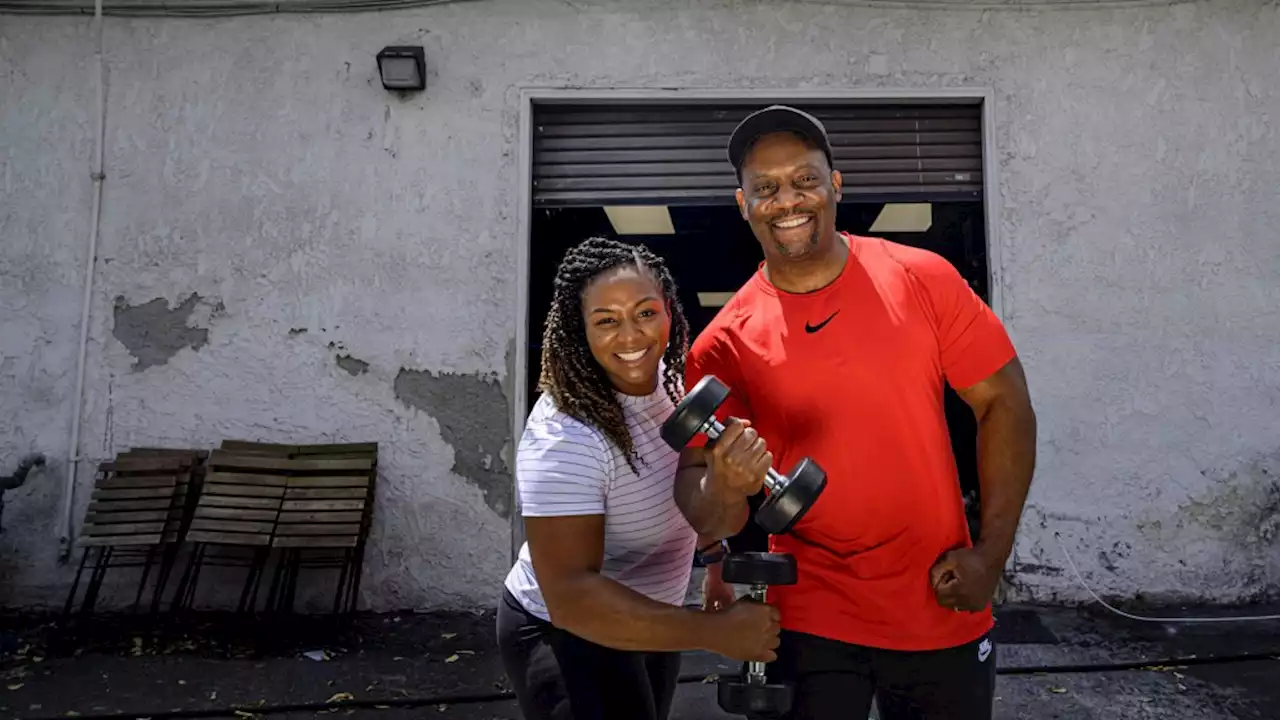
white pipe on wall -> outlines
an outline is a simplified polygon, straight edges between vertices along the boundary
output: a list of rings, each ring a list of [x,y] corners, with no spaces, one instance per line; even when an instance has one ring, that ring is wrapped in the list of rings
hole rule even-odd
[[[81,419],[84,405],[84,384],[86,369],[90,315],[96,260],[96,248],[99,234],[104,175],[105,113],[105,69],[102,0],[95,0],[94,17],[97,36],[96,62],[94,66],[97,122],[95,138],[95,154],[91,176],[93,183],[93,205],[84,279],[77,366],[77,379],[73,402],[74,410],[58,529],[60,554],[64,559],[70,555],[74,505],[74,493],[77,482],[77,471],[80,460]]]

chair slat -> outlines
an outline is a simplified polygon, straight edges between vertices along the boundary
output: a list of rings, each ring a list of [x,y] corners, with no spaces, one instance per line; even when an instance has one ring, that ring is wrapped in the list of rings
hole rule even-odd
[[[281,525],[303,523],[361,523],[363,513],[359,512],[282,512],[278,521]],[[292,532],[293,528],[281,528],[279,532]]]
[[[299,536],[277,536],[272,541],[273,546],[283,548],[349,548],[358,546],[358,536],[313,536],[301,535]]]
[[[283,498],[286,489],[282,486],[268,486],[214,483],[207,483],[203,494],[236,497],[254,497]]]
[[[322,511],[338,511],[363,510],[365,505],[365,499],[337,500],[318,500],[296,499],[286,499],[281,506],[281,511],[307,511],[311,512]],[[288,490],[285,497],[289,497]]]
[[[103,479],[96,484],[97,488],[106,489],[148,488],[157,487],[176,487],[178,483],[178,476],[174,475],[115,475]]]
[[[243,485],[260,485],[284,487],[287,483],[287,476],[279,474],[251,473],[211,472],[206,475],[205,482],[214,484],[221,483]]]
[[[193,518],[200,519],[216,519],[249,520],[275,522],[278,514],[275,509],[257,509],[238,507],[222,507],[200,506],[195,509]]]
[[[152,498],[163,498],[168,499],[172,497],[174,491],[173,487],[161,487],[157,488],[144,488],[109,490],[94,490],[91,495],[92,500],[122,500]]]
[[[349,487],[366,488],[370,483],[370,477],[366,475],[347,475],[345,476],[294,476],[289,478],[289,487]]]
[[[242,533],[207,531],[195,529],[188,530],[187,538],[188,542],[195,542],[220,545],[241,546],[267,546],[271,544],[271,535],[259,533]]]
[[[293,487],[285,490],[285,498],[293,500],[312,499],[341,499],[364,498],[369,494],[366,488],[322,488],[314,489]]]

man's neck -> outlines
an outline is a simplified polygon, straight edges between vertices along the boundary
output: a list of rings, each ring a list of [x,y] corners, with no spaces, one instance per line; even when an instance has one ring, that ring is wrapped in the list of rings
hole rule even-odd
[[[801,294],[814,292],[828,286],[836,280],[843,271],[851,251],[847,239],[842,235],[837,233],[835,241],[829,244],[829,251],[820,257],[814,257],[799,261],[775,260],[771,262],[766,258],[764,269],[764,277],[776,288],[786,293]]]

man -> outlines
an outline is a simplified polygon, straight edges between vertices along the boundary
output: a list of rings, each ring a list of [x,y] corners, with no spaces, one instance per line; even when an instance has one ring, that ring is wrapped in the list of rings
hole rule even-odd
[[[791,534],[770,537],[771,550],[795,554],[800,572],[797,586],[772,588],[768,596],[781,612],[783,632],[777,661],[768,665],[769,680],[794,682],[797,692],[792,719],[845,720],[866,716],[874,695],[884,720],[907,718],[990,719],[995,675],[990,602],[1011,549],[1035,464],[1035,419],[1021,365],[1001,323],[948,262],[934,253],[878,239],[837,232],[835,218],[842,187],[821,122],[793,108],[773,106],[749,116],[734,130],[728,155],[738,175],[737,204],[764,251],[764,262],[693,344],[687,362],[686,388],[713,374],[733,391],[719,416],[735,418],[712,449],[695,443],[682,453],[675,493],[681,509],[700,534],[723,538],[737,533],[747,520],[747,499],[761,489],[761,481],[737,486],[719,480],[718,461],[735,444],[771,453],[774,467],[785,472],[804,456],[812,457],[828,474],[828,487]],[[975,413],[981,497],[981,537],[975,545],[970,538],[944,411],[944,383],[949,383]],[[711,571],[708,593],[723,597]]]

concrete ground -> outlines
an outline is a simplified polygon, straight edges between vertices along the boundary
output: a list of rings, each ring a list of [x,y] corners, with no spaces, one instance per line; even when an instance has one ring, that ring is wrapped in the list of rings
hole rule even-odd
[[[0,618],[0,628],[18,634],[17,650],[0,659],[0,718],[150,718],[177,717],[302,719],[348,717],[394,720],[427,716],[458,720],[519,719],[493,648],[493,619],[489,613],[453,615],[427,614],[361,615],[344,629],[317,618],[276,619],[247,624],[221,615],[148,626],[135,619],[101,616],[65,631],[21,617]],[[1258,720],[1274,717],[1280,700],[1280,621],[1189,625],[1141,623],[1094,611],[1055,608],[1005,607],[998,612],[997,718],[1051,720],[1173,719]],[[731,718],[716,707],[714,675],[734,671],[734,666],[712,655],[687,655],[672,720]],[[1277,610],[1250,608],[1249,615]]]

